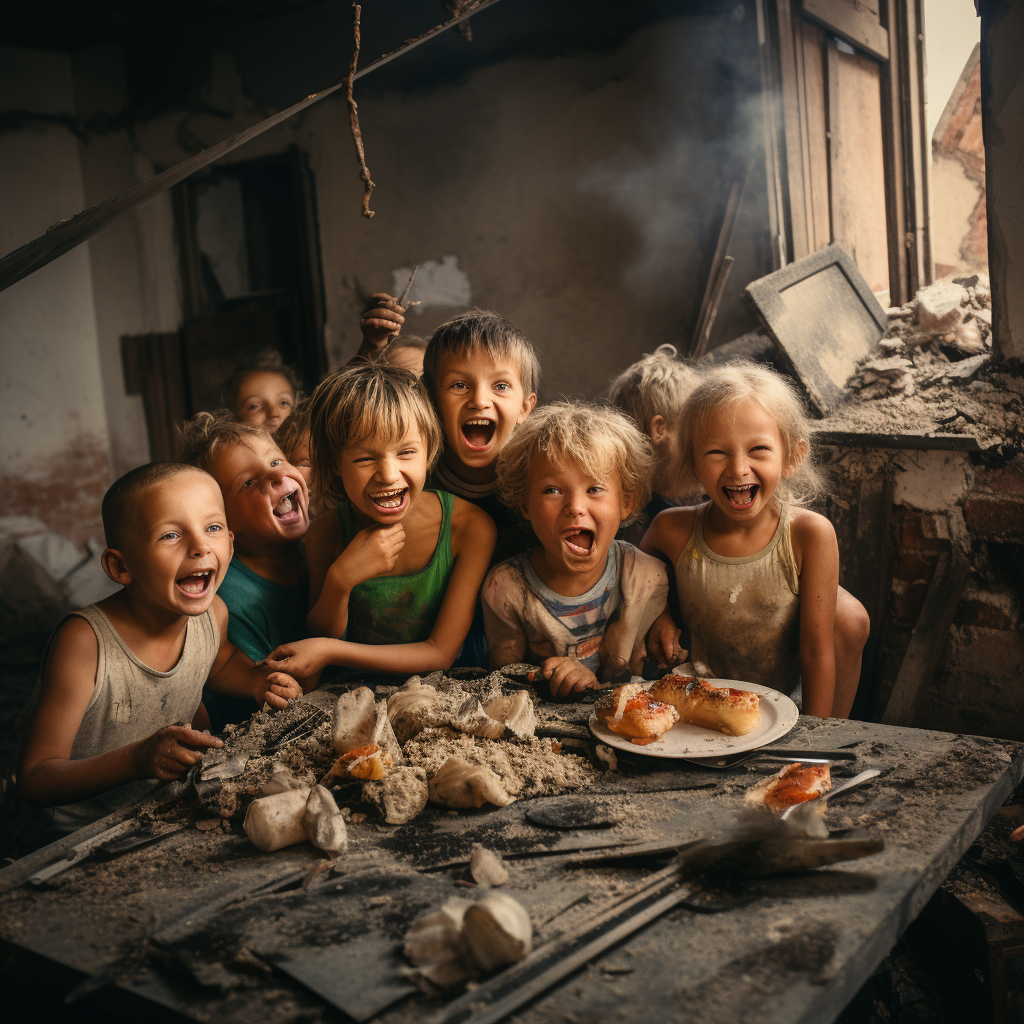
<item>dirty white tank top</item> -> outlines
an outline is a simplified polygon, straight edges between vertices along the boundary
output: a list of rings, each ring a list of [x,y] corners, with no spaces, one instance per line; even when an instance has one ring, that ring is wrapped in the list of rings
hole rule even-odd
[[[783,503],[775,534],[765,548],[749,556],[729,557],[713,553],[704,541],[704,524],[711,502],[699,507],[691,536],[675,564],[680,604],[691,635],[691,660],[704,662],[717,677],[757,683],[790,694],[799,680],[799,577],[791,544],[789,508]]]
[[[202,699],[202,690],[220,648],[219,631],[210,611],[188,619],[181,657],[168,672],[157,671],[145,665],[129,648],[105,613],[95,604],[74,613],[88,621],[97,638],[98,658],[94,690],[73,743],[70,756],[74,760],[94,756],[142,739],[167,726],[180,722],[190,723]],[[151,780],[140,780],[88,799],[53,809],[52,825],[63,831],[73,831],[141,797],[156,784]],[[40,693],[42,670],[34,698],[26,712],[27,719]]]

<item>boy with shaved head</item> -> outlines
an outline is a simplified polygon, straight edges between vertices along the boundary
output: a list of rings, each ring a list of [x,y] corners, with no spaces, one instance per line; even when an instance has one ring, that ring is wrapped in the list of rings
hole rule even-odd
[[[228,612],[216,594],[233,554],[221,491],[212,476],[194,467],[158,462],[132,471],[115,482],[104,497],[102,512],[107,545],[101,559],[106,573],[124,588],[109,598],[69,616],[57,628],[47,647],[37,685],[25,714],[16,779],[21,798],[38,807],[53,807],[52,831],[68,832],[107,814],[147,791],[145,780],[167,780],[180,776],[222,741],[189,726],[200,706],[204,682],[227,694],[252,696],[280,708],[302,691],[292,677],[247,665],[227,638]]]

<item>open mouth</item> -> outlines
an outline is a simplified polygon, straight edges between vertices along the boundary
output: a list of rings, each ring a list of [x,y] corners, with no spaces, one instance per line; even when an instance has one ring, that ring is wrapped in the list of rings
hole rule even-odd
[[[203,596],[212,584],[214,577],[214,569],[207,569],[190,574],[176,580],[177,587],[189,596],[196,597]]]
[[[580,556],[587,556],[592,552],[594,541],[594,532],[588,529],[573,529],[562,534],[563,541],[571,553]]]
[[[374,506],[384,512],[394,512],[401,509],[406,502],[407,488],[402,488],[382,492],[375,494],[370,494],[369,497]]]
[[[749,484],[740,486],[724,486],[723,490],[732,508],[739,510],[749,509],[752,505],[760,486],[756,484]]]
[[[301,518],[301,510],[298,499],[298,491],[293,491],[280,499],[273,509],[273,513],[275,517],[283,521],[290,522],[295,520]]]
[[[481,418],[466,421],[461,428],[466,445],[471,449],[478,450],[483,450],[487,448],[493,438],[496,428],[496,422]]]

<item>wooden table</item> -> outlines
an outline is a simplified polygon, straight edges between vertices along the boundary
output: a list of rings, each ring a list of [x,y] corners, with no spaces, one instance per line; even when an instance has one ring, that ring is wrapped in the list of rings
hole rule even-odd
[[[779,765],[755,760],[722,772],[635,756],[599,780],[593,789],[626,814],[612,830],[555,832],[529,824],[523,815],[534,801],[520,800],[500,810],[460,813],[431,808],[410,825],[395,828],[369,821],[349,827],[351,849],[334,874],[325,871],[309,888],[296,887],[321,858],[308,844],[262,855],[238,832],[186,830],[105,863],[87,861],[61,874],[51,889],[35,889],[24,880],[54,856],[51,847],[0,871],[0,947],[11,970],[49,993],[71,990],[119,1017],[264,1022],[346,1020],[280,968],[289,958],[364,996],[402,982],[395,953],[409,920],[452,895],[476,895],[460,884],[471,843],[479,841],[507,855],[512,878],[505,888],[529,909],[538,944],[578,925],[613,894],[639,882],[650,867],[567,869],[562,850],[615,841],[687,840],[718,831],[732,820],[749,785]],[[677,907],[519,1012],[522,1022],[672,1020],[725,1024],[754,1019],[766,1023],[831,1022],[854,995],[1022,777],[1024,749],[1020,744],[857,722],[803,718],[779,746],[829,748],[850,745],[858,760],[833,767],[834,779],[873,766],[885,772],[878,780],[837,799],[828,819],[832,828],[886,840],[882,854],[802,875],[744,883],[737,891],[709,895],[710,913]],[[375,1018],[387,1024],[427,1019],[444,1004],[418,994],[400,999]]]

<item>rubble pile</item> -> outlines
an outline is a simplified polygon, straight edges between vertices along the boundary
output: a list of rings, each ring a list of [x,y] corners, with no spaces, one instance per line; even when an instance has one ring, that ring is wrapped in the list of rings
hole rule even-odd
[[[847,384],[849,396],[821,426],[823,430],[858,434],[917,435],[967,435],[974,438],[982,450],[1018,451],[1024,439],[1024,378],[1010,366],[992,361],[991,295],[985,274],[966,278],[944,279],[920,290],[914,300],[903,306],[888,309],[889,326],[877,349],[861,363]]]
[[[862,398],[881,398],[896,392],[908,397],[925,388],[971,379],[988,359],[991,348],[991,294],[986,276],[976,276],[939,281],[919,291],[914,300],[902,306],[888,309],[889,326],[875,353],[864,360],[847,386],[858,391]]]

